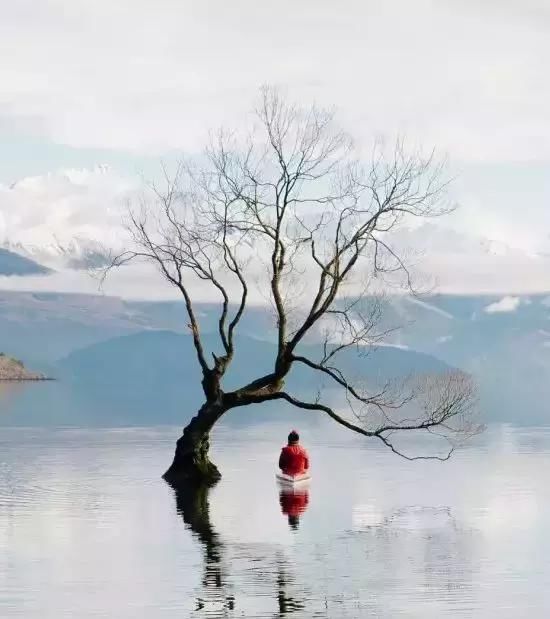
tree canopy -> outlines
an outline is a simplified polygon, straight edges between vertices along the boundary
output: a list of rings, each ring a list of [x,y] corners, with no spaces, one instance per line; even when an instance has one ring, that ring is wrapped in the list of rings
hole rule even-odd
[[[472,417],[475,399],[471,378],[458,370],[435,376],[417,376],[375,387],[370,377],[361,375],[360,353],[355,377],[344,374],[338,359],[350,349],[364,353],[385,340],[389,332],[379,329],[382,306],[378,298],[388,280],[398,281],[414,294],[414,283],[403,252],[392,245],[392,232],[408,219],[438,217],[451,212],[444,166],[433,154],[409,153],[401,140],[391,150],[376,144],[366,162],[348,134],[337,127],[334,112],[314,105],[306,108],[291,104],[276,89],[264,88],[248,135],[223,130],[213,135],[203,157],[182,160],[173,174],[164,169],[164,186],[152,185],[139,204],[130,206],[127,224],[130,240],[129,248],[112,259],[112,268],[140,259],[154,264],[160,273],[183,297],[197,361],[202,371],[205,406],[199,411],[193,435],[206,434],[221,415],[231,408],[281,399],[297,407],[325,414],[349,430],[378,440],[395,452],[405,455],[393,442],[397,433],[420,430],[448,441],[444,455],[408,455],[404,457],[449,457],[456,443],[479,429]],[[224,376],[234,358],[237,331],[252,296],[263,298],[272,312],[277,344],[272,370],[235,390],[224,390]],[[321,375],[344,395],[345,407],[330,406],[321,391],[306,399],[285,391],[285,379],[298,363]],[[219,350],[205,350],[196,302],[207,285],[219,298]],[[300,345],[311,339],[323,343],[319,358],[305,356]]]

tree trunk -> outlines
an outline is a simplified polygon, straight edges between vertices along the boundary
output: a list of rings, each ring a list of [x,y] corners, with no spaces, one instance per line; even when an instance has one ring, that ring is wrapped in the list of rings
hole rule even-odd
[[[209,434],[212,428],[226,410],[219,402],[206,402],[185,428],[182,435],[177,442],[173,462],[163,477],[170,484],[175,487],[184,484],[192,483],[214,485],[221,477],[219,470],[210,460],[208,456],[209,446]]]

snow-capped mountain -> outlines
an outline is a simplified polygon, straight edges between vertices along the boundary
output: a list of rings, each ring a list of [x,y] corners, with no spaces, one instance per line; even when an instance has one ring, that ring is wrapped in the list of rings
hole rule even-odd
[[[142,180],[135,176],[124,176],[107,166],[97,166],[92,169],[66,170],[21,180],[9,187],[0,186],[0,247],[36,262],[57,272],[51,279],[51,290],[90,291],[89,282],[83,280],[79,283],[74,276],[75,271],[104,266],[111,254],[128,247],[128,236],[123,224],[128,205],[143,197],[145,189]],[[419,282],[420,289],[455,294],[493,294],[550,292],[550,256],[529,251],[505,242],[441,226],[439,222],[421,222],[416,226],[397,229],[385,240],[402,255]],[[159,278],[151,272],[133,276],[132,293],[135,298],[135,283],[139,283],[146,295],[155,284],[148,276]],[[111,292],[124,296],[130,287],[121,286]],[[66,271],[71,279],[70,289],[62,278]],[[37,285],[44,290],[48,284],[41,280]]]
[[[67,269],[84,270],[98,268],[109,264],[109,248],[103,246],[98,241],[80,238],[75,238],[66,243],[55,241],[41,245],[25,245],[20,242],[3,241],[3,249],[53,269],[63,268]]]
[[[41,176],[25,178],[8,187],[0,185],[0,246],[53,269],[81,269],[100,266],[105,262],[105,248],[120,246],[123,215],[128,202],[141,187],[141,181],[134,177],[124,177],[108,166],[100,165],[90,169],[67,169]]]

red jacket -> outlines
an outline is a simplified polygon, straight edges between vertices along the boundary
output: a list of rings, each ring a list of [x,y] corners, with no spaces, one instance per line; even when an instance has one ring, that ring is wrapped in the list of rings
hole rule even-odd
[[[309,469],[309,459],[306,451],[300,444],[295,444],[291,445],[288,445],[282,448],[279,460],[279,467],[284,474],[295,476],[303,473]]]

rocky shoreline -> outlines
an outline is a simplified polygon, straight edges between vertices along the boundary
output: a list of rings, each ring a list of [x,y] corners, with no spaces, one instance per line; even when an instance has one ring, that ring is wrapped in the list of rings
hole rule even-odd
[[[53,379],[43,374],[30,371],[26,368],[22,362],[3,353],[0,353],[0,382],[25,382],[29,381],[33,382],[54,380]]]

